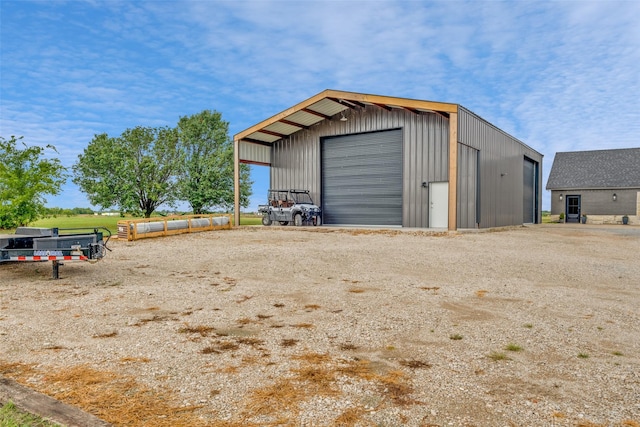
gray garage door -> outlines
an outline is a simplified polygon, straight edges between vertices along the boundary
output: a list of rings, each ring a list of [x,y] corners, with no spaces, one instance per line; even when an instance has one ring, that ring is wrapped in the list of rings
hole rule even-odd
[[[524,159],[523,178],[523,196],[523,223],[535,223],[536,215],[536,183],[537,179],[536,174],[536,166],[534,162],[526,158]]]
[[[322,138],[322,199],[323,219],[325,224],[359,225],[402,225],[402,130],[395,130]]]

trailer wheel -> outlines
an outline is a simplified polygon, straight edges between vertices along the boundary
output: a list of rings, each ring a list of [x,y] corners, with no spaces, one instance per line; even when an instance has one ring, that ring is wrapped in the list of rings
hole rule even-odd
[[[296,226],[301,226],[302,224],[302,217],[300,213],[296,213],[298,214],[295,214],[293,224]]]
[[[270,226],[272,223],[272,221],[269,215],[270,214],[264,214],[262,218],[262,224],[265,226]]]

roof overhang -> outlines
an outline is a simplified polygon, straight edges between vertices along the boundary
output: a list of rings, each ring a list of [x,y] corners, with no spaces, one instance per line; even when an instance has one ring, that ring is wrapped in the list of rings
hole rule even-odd
[[[362,108],[368,106],[376,106],[390,111],[394,109],[404,109],[417,114],[426,113],[436,113],[448,117],[450,113],[458,113],[458,105],[455,104],[391,97],[332,90],[326,90],[285,110],[233,136],[235,141],[244,141],[262,145],[270,145],[275,142],[330,118],[351,108]]]
[[[633,186],[613,186],[607,187],[603,186],[593,187],[586,186],[582,187],[551,187],[547,186],[545,190],[552,191],[564,191],[569,192],[571,191],[578,192],[583,190],[588,191],[602,191],[600,190],[608,191],[619,190],[617,191],[630,190],[640,190],[640,184]]]

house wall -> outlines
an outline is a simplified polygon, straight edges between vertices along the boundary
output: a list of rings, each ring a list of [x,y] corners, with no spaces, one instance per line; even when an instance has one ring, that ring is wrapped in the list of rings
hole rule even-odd
[[[560,190],[553,190],[551,193],[551,214],[556,215],[565,212],[566,196],[578,195],[581,196],[581,214],[592,215],[637,215],[638,193],[640,189],[633,189],[592,189],[582,190],[578,189]],[[614,203],[612,196],[615,192],[617,198]],[[559,194],[563,194],[563,201],[559,200]]]
[[[314,200],[321,201],[321,160],[320,141],[322,137],[395,129],[403,129],[403,227],[428,227],[428,190],[421,186],[423,182],[448,181],[448,119],[433,113],[416,114],[402,109],[385,110],[374,106],[367,106],[346,112],[347,121],[340,121],[338,116],[332,120],[327,120],[307,130],[303,130],[273,144],[271,156],[271,186],[275,188],[300,188],[310,190]]]
[[[565,191],[555,191],[551,190],[551,215],[560,215],[561,213],[565,213],[565,201],[564,197]],[[563,194],[563,200],[561,201],[559,200],[560,194]]]
[[[515,138],[502,131],[463,107],[459,107],[458,124],[458,139],[460,143],[475,149],[479,151],[478,175],[479,179],[479,218],[475,218],[481,228],[486,228],[522,224],[524,215],[523,208],[523,178],[524,158],[527,157],[538,164],[537,203],[536,223],[541,223],[542,155]]]

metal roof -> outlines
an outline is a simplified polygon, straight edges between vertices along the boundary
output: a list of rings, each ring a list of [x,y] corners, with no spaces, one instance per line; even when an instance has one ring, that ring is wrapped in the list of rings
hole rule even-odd
[[[628,149],[619,149],[569,152],[560,152],[556,153],[547,184],[546,188],[550,190],[573,189],[629,188],[640,188],[640,148],[632,148]]]
[[[425,112],[434,112],[447,116],[458,111],[458,105],[455,104],[382,96],[332,90],[326,90],[251,127],[235,135],[234,140],[268,145],[301,130],[306,129],[324,120],[329,119],[351,108],[363,107],[367,105],[375,105],[388,110],[396,108],[405,109],[416,113]]]

